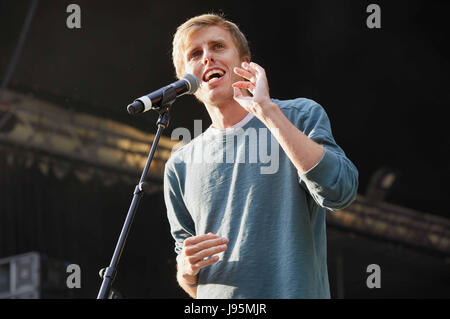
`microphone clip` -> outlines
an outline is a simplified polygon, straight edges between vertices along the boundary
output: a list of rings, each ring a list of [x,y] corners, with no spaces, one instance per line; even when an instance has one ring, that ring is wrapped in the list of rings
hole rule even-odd
[[[160,113],[160,114],[172,106],[172,105],[175,101],[177,97],[177,93],[175,88],[173,85],[169,85],[162,89],[164,90],[163,91],[161,101],[156,105],[152,107],[152,108]]]

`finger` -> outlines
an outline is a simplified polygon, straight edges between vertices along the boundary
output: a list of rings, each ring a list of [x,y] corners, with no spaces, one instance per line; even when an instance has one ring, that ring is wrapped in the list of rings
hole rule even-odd
[[[200,251],[213,247],[222,245],[227,243],[229,239],[223,238],[215,238],[213,239],[205,240],[205,241],[198,243],[194,245],[188,246],[185,247],[185,255],[188,256],[193,256],[199,252]]]
[[[257,74],[258,73],[258,69],[255,67],[257,66],[256,63],[252,62],[248,63],[247,62],[243,62],[242,65],[243,68],[249,72],[253,74]]]
[[[249,67],[250,68],[256,72],[256,73],[261,74],[265,74],[265,70],[261,66],[254,62],[250,62]]]
[[[216,246],[222,245],[228,243],[228,239],[223,237],[219,237],[221,238],[217,238],[204,241],[193,246],[188,248],[191,248],[197,251],[197,252],[202,250],[210,248]]]
[[[251,97],[247,96],[244,96],[240,89],[236,87],[234,87],[234,95],[233,97],[237,102],[247,100],[251,100]]]
[[[202,250],[193,256],[188,257],[188,260],[190,264],[195,264],[199,261],[212,256],[220,253],[223,252],[228,249],[227,245],[219,245],[221,246],[217,246]]]
[[[246,81],[239,81],[232,84],[233,87],[241,89],[246,89],[251,93],[253,94],[254,93],[255,85],[253,83]]]
[[[241,91],[238,87],[235,87],[232,85],[234,89],[234,98],[237,99],[243,97],[243,95]]]
[[[215,234],[211,233],[206,233],[208,234],[199,235],[190,237],[185,240],[183,244],[185,247],[190,245],[194,245],[200,242],[210,239],[214,238],[218,238],[219,236]]]
[[[237,67],[235,67],[234,70],[234,72],[240,76],[241,76],[250,81],[255,82],[256,80],[255,75],[241,68]]]
[[[254,89],[255,87],[256,86],[252,83],[247,81],[239,81],[232,84],[232,86],[236,88],[249,89]]]
[[[198,270],[207,266],[211,265],[215,263],[219,260],[219,257],[217,256],[213,256],[213,257],[200,261],[194,265],[193,264],[193,269]]]
[[[204,259],[212,256],[213,255],[223,252],[228,249],[228,246],[224,244],[225,245],[216,246],[209,248],[203,250],[199,252],[195,255],[199,259]]]
[[[234,95],[233,97],[235,101],[239,103],[239,104],[245,108],[245,105],[252,101],[252,97],[248,96],[244,96],[239,88],[234,88]]]

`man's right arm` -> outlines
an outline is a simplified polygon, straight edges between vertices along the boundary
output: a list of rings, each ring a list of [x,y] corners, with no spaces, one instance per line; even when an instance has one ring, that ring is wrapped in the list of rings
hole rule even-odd
[[[198,278],[197,277],[193,277],[189,279],[182,275],[182,273],[179,268],[180,268],[177,263],[177,280],[180,286],[191,298],[196,299],[197,297],[197,282]]]
[[[216,254],[220,253],[226,250],[227,248],[228,239],[211,233],[201,235],[193,236],[186,239],[183,244],[183,248],[181,254],[177,259],[177,280],[182,289],[193,298],[197,297],[198,274],[201,269],[217,262],[219,258]]]

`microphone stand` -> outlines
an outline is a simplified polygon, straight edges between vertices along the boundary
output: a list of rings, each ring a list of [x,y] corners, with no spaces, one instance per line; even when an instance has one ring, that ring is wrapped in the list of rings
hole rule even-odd
[[[158,127],[156,135],[151,147],[144,169],[140,178],[139,184],[135,186],[134,194],[121,232],[112,257],[109,267],[103,268],[100,270],[99,275],[103,280],[98,294],[97,299],[113,299],[115,296],[114,288],[111,292],[112,284],[115,278],[117,271],[117,267],[121,256],[139,203],[144,193],[149,190],[149,184],[145,180],[162,132],[168,125],[170,116],[169,111],[177,96],[174,88],[168,87],[163,93],[161,105],[158,109],[154,109],[159,112],[159,117],[156,123]]]

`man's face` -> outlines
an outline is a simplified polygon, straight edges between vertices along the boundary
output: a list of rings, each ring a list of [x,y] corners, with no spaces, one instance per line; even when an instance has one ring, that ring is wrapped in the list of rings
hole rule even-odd
[[[190,73],[196,76],[200,84],[195,96],[204,103],[214,105],[221,105],[233,99],[233,91],[232,84],[241,78],[233,72],[233,68],[241,65],[242,60],[249,61],[248,58],[241,59],[237,48],[229,32],[221,27],[215,26],[208,26],[195,31],[191,35],[187,42],[186,49],[184,52],[185,73]]]

